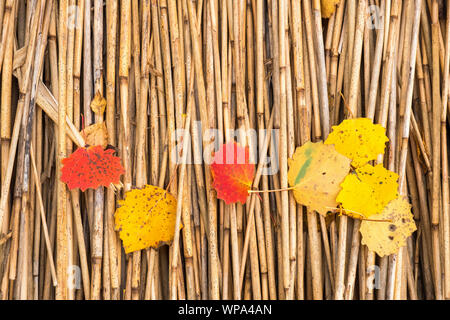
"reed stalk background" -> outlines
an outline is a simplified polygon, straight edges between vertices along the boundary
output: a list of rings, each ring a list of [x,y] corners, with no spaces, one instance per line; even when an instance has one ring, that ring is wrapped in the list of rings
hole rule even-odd
[[[450,5],[444,0],[341,0],[330,19],[322,19],[320,0],[0,0],[1,143],[0,258],[0,299],[24,299],[335,299],[339,300],[430,299],[450,299],[450,222],[448,161],[450,37]],[[358,220],[336,215],[325,218],[297,204],[289,191],[250,195],[246,205],[228,205],[217,199],[208,162],[178,165],[171,159],[174,153],[199,159],[211,157],[198,151],[238,139],[245,144],[257,143],[258,157],[276,159],[277,174],[264,175],[259,167],[252,187],[262,190],[287,188],[287,159],[305,142],[326,139],[333,125],[351,117],[367,117],[386,128],[389,141],[384,155],[376,160],[399,174],[399,193],[409,197],[417,229],[397,255],[380,258],[361,243]],[[114,211],[124,192],[149,184],[165,187],[178,199],[177,222],[185,226],[175,234],[175,243],[126,255],[114,226]],[[121,191],[105,188],[83,192],[69,190],[60,180],[61,160],[85,143],[81,128],[106,120],[109,144],[116,147],[126,170]],[[107,99],[105,115],[93,114],[89,104],[98,91]],[[232,129],[256,129],[256,142],[241,132],[236,138]],[[208,129],[217,129],[221,136],[210,137]],[[185,129],[182,139],[176,136],[176,129]]]

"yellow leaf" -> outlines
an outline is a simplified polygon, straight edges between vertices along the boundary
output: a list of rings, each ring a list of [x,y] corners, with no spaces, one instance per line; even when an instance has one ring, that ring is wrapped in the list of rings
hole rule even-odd
[[[350,169],[350,159],[338,153],[332,145],[325,145],[321,141],[316,143],[309,142],[296,149],[292,159],[288,160],[289,169],[288,174],[288,181],[290,186],[295,188],[293,192],[297,202],[310,208],[326,216],[329,207],[333,207],[337,206],[336,197],[341,188],[340,184],[348,173]]]
[[[397,184],[398,175],[395,173],[386,169],[380,164],[374,166],[368,164],[363,167],[357,169],[355,174],[349,174],[341,185],[342,189],[336,198],[337,202],[342,203],[342,207],[346,210],[361,213],[363,217],[367,218],[382,211],[385,206],[392,200],[398,197],[398,182]]]
[[[321,14],[323,18],[329,18],[332,16],[336,9],[336,6],[339,5],[340,1],[341,0],[321,0]]]
[[[107,130],[105,122],[97,123],[87,127],[81,132],[85,139],[86,144],[90,145],[91,146],[95,146],[99,145],[103,147],[105,149],[108,143],[108,137]]]
[[[411,211],[411,206],[405,198],[398,198],[388,203],[382,212],[371,217],[371,219],[380,220],[387,220],[391,222],[384,222],[362,221],[360,228],[360,230],[362,237],[362,243],[368,246],[371,251],[375,251],[380,257],[397,253],[400,247],[406,246],[406,239],[417,229]]]
[[[357,168],[361,167],[370,161],[376,159],[378,155],[384,153],[385,143],[390,140],[385,135],[386,129],[378,124],[373,124],[371,120],[367,118],[360,118],[356,119],[350,119],[344,120],[339,126],[333,126],[333,130],[329,135],[324,144],[334,144],[337,151],[353,160],[351,165]]]
[[[116,230],[120,231],[120,238],[122,239],[125,252],[127,253],[151,247],[156,248],[163,244],[170,244],[173,240],[175,228],[177,203],[175,197],[163,189],[155,186],[148,185],[141,189],[135,189],[126,193],[125,199],[118,202],[120,206],[116,211],[115,216],[115,226]]]
[[[104,113],[107,103],[105,99],[101,94],[100,92],[97,92],[94,98],[91,102],[90,106],[93,112],[98,115],[102,115]]]

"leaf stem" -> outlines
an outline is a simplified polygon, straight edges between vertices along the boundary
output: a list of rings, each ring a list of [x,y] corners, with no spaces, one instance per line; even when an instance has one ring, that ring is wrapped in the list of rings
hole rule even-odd
[[[293,190],[296,188],[294,187],[291,187],[287,188],[280,189],[266,190],[249,190],[248,192],[249,194],[256,193],[266,193],[279,192]]]
[[[328,209],[338,211],[340,215],[344,214],[344,215],[360,220],[372,222],[391,222],[393,221],[389,219],[383,220],[373,219],[365,218],[361,213],[354,211],[346,209],[344,209],[341,207],[337,208],[333,207],[325,207]],[[357,214],[359,216],[355,216],[349,213]]]

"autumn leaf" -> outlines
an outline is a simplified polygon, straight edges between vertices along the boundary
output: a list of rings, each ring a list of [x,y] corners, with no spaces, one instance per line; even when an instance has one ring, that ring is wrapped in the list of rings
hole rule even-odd
[[[340,1],[341,0],[321,0],[321,12],[322,18],[329,18],[332,16],[336,9],[336,6],[339,5]]]
[[[116,185],[120,183],[120,176],[125,173],[125,171],[121,164],[120,158],[114,156],[114,150],[110,149],[105,150],[100,146],[93,146],[86,148],[79,148],[67,158],[62,160],[61,181],[65,182],[70,189],[80,188],[83,191],[90,188],[95,189],[101,186],[108,187],[112,184]]]
[[[108,137],[107,130],[105,122],[100,122],[87,127],[81,132],[85,139],[86,144],[91,146],[98,145],[102,146],[105,150],[108,144]]]
[[[390,201],[381,213],[372,216],[371,219],[378,220],[388,221],[390,222],[368,221],[362,221],[360,228],[360,230],[362,237],[362,243],[368,246],[371,251],[375,251],[380,257],[397,253],[400,247],[406,246],[406,239],[417,229],[411,211],[411,206],[405,198],[397,198],[397,199]]]
[[[214,179],[213,186],[217,192],[217,198],[224,200],[226,204],[240,202],[245,205],[248,194],[248,192],[251,188],[255,173],[255,165],[249,162],[249,148],[240,146],[234,142],[230,142],[230,143],[222,145],[218,152],[215,153],[211,167],[211,171]]]
[[[337,151],[342,154],[353,160],[351,165],[357,168],[362,166],[372,160],[375,160],[379,154],[384,154],[385,144],[389,140],[385,134],[386,129],[378,124],[373,124],[371,120],[367,118],[359,118],[357,119],[350,119],[344,120],[339,126],[333,126],[333,130],[329,135],[324,144],[334,144]]]
[[[119,207],[115,213],[115,229],[120,232],[119,235],[122,240],[125,251],[127,253],[144,249],[151,247],[156,248],[163,244],[169,244],[173,241],[175,229],[177,202],[174,196],[163,189],[155,186],[148,185],[141,189],[135,189],[126,193],[125,200],[118,201]]]
[[[349,212],[359,212],[363,217],[367,218],[382,211],[385,206],[392,200],[398,197],[398,182],[397,184],[398,175],[395,173],[386,169],[380,164],[374,166],[368,164],[360,168],[356,169],[356,172],[348,175],[341,185],[342,189],[336,198],[337,202],[342,203],[342,207]]]
[[[324,145],[322,141],[315,143],[308,142],[301,147],[297,148],[292,158],[288,160],[289,169],[288,174],[288,181],[290,186],[295,188],[293,192],[297,202],[310,208],[320,213],[325,216],[331,207],[337,207],[336,197],[341,189],[340,184],[344,179],[350,170],[350,159],[338,153],[332,145]]]
[[[107,103],[105,99],[98,90],[97,92],[94,97],[94,98],[91,102],[90,106],[93,112],[98,115],[102,115],[104,113]]]

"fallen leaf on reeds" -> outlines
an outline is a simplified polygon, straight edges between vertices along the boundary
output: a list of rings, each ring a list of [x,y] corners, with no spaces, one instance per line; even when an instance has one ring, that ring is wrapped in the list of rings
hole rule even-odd
[[[222,145],[218,152],[215,153],[211,168],[212,174],[214,179],[213,186],[217,192],[217,197],[225,201],[226,204],[240,202],[244,205],[248,196],[248,192],[251,188],[253,179],[255,174],[255,165],[250,163],[249,162],[249,148],[240,146],[234,142]]]
[[[177,202],[174,196],[163,189],[155,186],[148,185],[141,189],[135,189],[126,193],[125,200],[118,200],[119,207],[116,211],[115,216],[115,227],[120,233],[124,248],[126,253],[140,250],[151,247],[156,248],[163,244],[170,244],[173,240],[175,228]]]
[[[315,143],[309,142],[302,146],[296,149],[292,159],[288,159],[289,170],[288,173],[288,181],[290,186],[295,188],[293,192],[297,202],[310,208],[320,213],[325,216],[328,211],[327,207],[334,207],[337,205],[336,200],[337,195],[341,189],[340,185],[350,170],[350,159],[338,153],[332,145],[324,145],[322,141]]]
[[[116,185],[120,184],[120,176],[125,173],[125,171],[121,164],[121,159],[113,155],[116,150],[108,149],[105,150],[102,146],[93,146],[85,148],[79,148],[68,157],[62,160],[61,179],[64,183],[66,183],[69,189],[79,188],[84,191],[90,188],[92,189],[96,189],[101,186],[108,187],[112,184]]]

